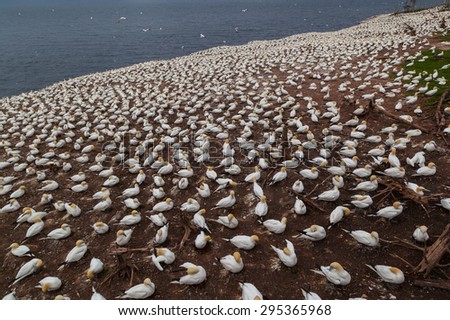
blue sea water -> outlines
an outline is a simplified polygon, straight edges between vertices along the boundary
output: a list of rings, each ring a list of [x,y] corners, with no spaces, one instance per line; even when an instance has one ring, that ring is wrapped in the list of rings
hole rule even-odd
[[[58,81],[78,76],[107,70],[156,59],[167,59],[222,45],[239,45],[255,40],[267,40],[280,38],[295,34],[314,31],[332,31],[353,25],[373,15],[397,11],[403,9],[403,2],[394,0],[88,0],[0,0],[0,97],[16,95],[27,91],[39,89]],[[443,0],[417,0],[417,7],[427,7],[440,4]]]

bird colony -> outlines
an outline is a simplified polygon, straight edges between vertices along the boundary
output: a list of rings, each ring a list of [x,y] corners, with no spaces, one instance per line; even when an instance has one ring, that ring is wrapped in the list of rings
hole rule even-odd
[[[411,268],[422,258],[419,252],[395,246],[400,238],[420,246],[430,245],[449,220],[450,200],[448,190],[448,149],[444,141],[407,123],[427,125],[426,114],[417,111],[436,85],[447,82],[438,69],[432,74],[406,72],[402,65],[421,59],[420,50],[430,49],[439,52],[432,37],[435,32],[446,32],[439,23],[448,13],[434,9],[418,13],[380,16],[353,27],[336,32],[302,34],[275,41],[254,42],[238,47],[219,47],[172,60],[150,62],[60,82],[42,90],[0,100],[0,223],[2,252],[0,290],[5,299],[352,299],[362,298],[379,299],[444,297],[444,291],[412,286],[416,276]],[[393,191],[383,193],[385,180],[397,181],[420,196],[439,194],[426,209]],[[368,109],[370,102],[407,120],[399,121]],[[426,79],[427,89],[419,91],[418,80]]]

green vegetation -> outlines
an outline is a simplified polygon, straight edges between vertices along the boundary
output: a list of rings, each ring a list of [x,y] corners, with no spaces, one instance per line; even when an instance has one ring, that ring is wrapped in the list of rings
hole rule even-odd
[[[416,87],[421,87],[425,86],[427,82],[425,79],[431,75],[437,70],[438,74],[438,78],[442,78],[442,77],[446,79],[446,85],[441,85],[434,79],[428,82],[428,90],[434,89],[435,85],[438,89],[437,93],[432,96],[428,101],[431,105],[436,103],[439,99],[442,94],[445,90],[446,86],[450,86],[450,66],[446,69],[442,69],[443,66],[449,64],[450,60],[450,50],[446,50],[434,49],[434,54],[432,50],[421,51],[422,55],[414,60],[414,64],[410,66],[405,66],[410,63],[409,61],[405,63],[404,69],[407,71],[415,71],[415,75],[422,74],[422,77]],[[422,59],[427,56],[429,58]]]

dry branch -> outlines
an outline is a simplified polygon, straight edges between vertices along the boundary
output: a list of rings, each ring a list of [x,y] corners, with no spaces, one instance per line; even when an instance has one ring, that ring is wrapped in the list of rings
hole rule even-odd
[[[450,291],[450,283],[449,281],[441,280],[415,280],[414,283],[414,285],[422,287],[430,287],[444,289]]]
[[[450,87],[447,87],[446,89],[441,96],[439,101],[435,112],[435,116],[436,124],[438,132],[440,132],[443,126],[445,126],[445,116],[446,115],[442,114],[441,109],[445,100],[445,98],[448,93]]]
[[[422,260],[415,270],[416,273],[424,273],[424,277],[427,277],[434,267],[439,267],[439,263],[443,256],[448,252],[450,244],[450,222],[444,230],[437,240],[433,244],[433,245],[426,249],[424,253],[424,256]]]

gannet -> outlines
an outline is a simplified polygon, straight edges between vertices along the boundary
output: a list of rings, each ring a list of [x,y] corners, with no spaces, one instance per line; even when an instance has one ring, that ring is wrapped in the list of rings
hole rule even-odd
[[[45,293],[49,291],[54,291],[58,290],[61,286],[62,285],[62,281],[57,277],[52,276],[48,276],[39,281],[39,284],[34,288],[39,288],[41,289],[43,293]]]
[[[285,265],[288,267],[292,267],[296,265],[297,263],[297,258],[293,244],[288,240],[284,240],[286,241],[286,247],[282,249],[279,249],[271,245],[271,248],[275,251],[279,258],[283,263]]]
[[[294,236],[294,238],[298,238],[305,239],[313,241],[319,241],[325,238],[326,236],[326,229],[319,225],[314,224],[309,227],[301,231],[300,232],[299,230],[300,234],[296,236]]]
[[[143,283],[134,286],[125,291],[124,294],[121,295],[115,298],[119,298],[123,299],[125,298],[134,299],[145,299],[149,297],[154,294],[155,290],[155,284],[148,278],[146,278]]]
[[[19,270],[15,277],[15,281],[11,284],[13,285],[15,284],[24,278],[34,273],[43,265],[43,261],[42,260],[37,258],[33,258],[33,259],[24,264]]]
[[[183,275],[179,280],[173,281],[171,283],[179,284],[194,285],[200,284],[206,280],[206,273],[205,269],[201,266],[188,262],[184,263],[179,267],[185,268],[187,273],[184,277]]]
[[[242,270],[244,266],[242,258],[239,252],[237,251],[232,254],[233,255],[228,255],[223,257],[219,259],[219,261],[224,268],[229,271],[233,273],[237,273],[241,271]]]
[[[230,239],[228,239],[224,238],[223,240],[231,242],[232,244],[241,249],[247,250],[251,250],[256,244],[258,240],[259,242],[259,237],[256,235],[249,236],[241,235],[237,235]]]
[[[254,285],[250,283],[240,282],[239,284],[242,290],[242,299],[245,300],[263,300],[263,296],[261,293]]]
[[[395,284],[399,284],[403,283],[405,279],[404,276],[403,272],[399,269],[398,268],[384,265],[375,265],[373,266],[366,264],[370,269],[374,271],[380,276],[382,280],[386,282]]]
[[[320,270],[312,269],[311,271],[324,276],[328,279],[327,280],[336,285],[339,285],[344,286],[349,284],[351,280],[351,277],[349,273],[337,262],[333,262],[328,266],[322,266],[321,265]]]

